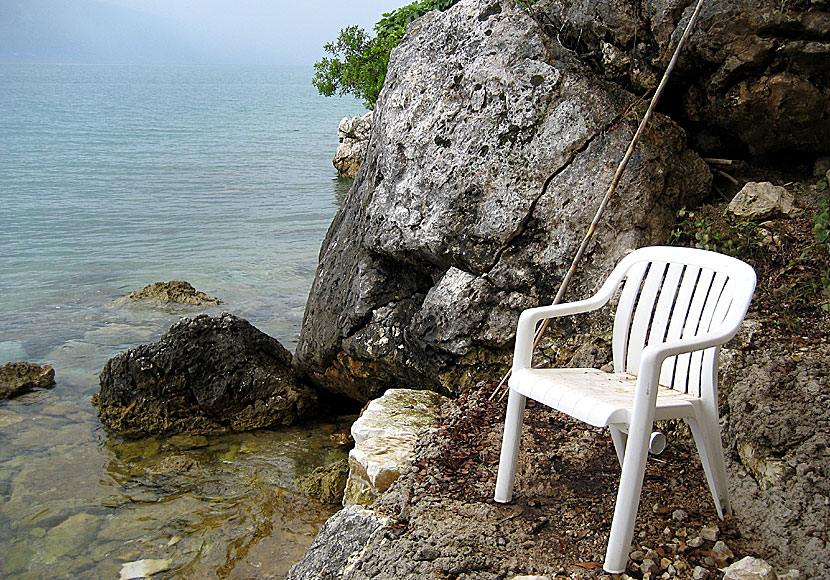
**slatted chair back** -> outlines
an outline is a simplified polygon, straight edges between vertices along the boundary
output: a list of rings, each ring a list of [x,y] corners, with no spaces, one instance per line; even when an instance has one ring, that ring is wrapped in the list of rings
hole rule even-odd
[[[614,321],[613,338],[613,356],[615,372],[638,373],[642,349],[648,345],[689,338],[714,330],[725,321],[734,303],[742,316],[755,288],[748,280],[754,280],[754,271],[743,262],[725,255],[683,248],[672,248],[666,253],[663,248],[650,248],[648,252],[639,252],[637,258],[624,266],[625,280],[619,299]],[[700,397],[716,396],[718,345],[707,349],[667,358],[661,367],[660,382],[662,386]]]

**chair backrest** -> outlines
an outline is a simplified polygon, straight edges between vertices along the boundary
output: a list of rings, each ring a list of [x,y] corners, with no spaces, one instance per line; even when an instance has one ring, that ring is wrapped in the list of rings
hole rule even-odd
[[[641,352],[646,345],[691,337],[726,327],[728,334],[726,340],[735,334],[746,312],[754,292],[756,275],[752,267],[736,258],[705,250],[675,247],[650,247],[636,250],[623,259],[612,274],[624,281],[615,316],[613,336],[614,371],[638,374]],[[717,385],[717,361],[719,349],[719,345],[704,350],[667,358],[661,369],[660,384],[696,396],[713,393]]]

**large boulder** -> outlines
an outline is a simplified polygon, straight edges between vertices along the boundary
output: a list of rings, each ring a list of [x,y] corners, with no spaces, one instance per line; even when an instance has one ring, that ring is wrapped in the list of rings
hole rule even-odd
[[[703,4],[698,22],[682,55],[663,104],[689,129],[702,152],[719,153],[747,150],[752,154],[797,153],[826,153],[830,148],[830,11],[825,0],[806,2],[781,2],[777,0],[723,0]],[[534,6],[534,12],[548,33],[560,40],[604,75],[638,92],[655,88],[697,3],[683,0],[543,0]]]
[[[261,332],[246,321],[228,313],[216,317],[205,315],[183,319],[168,330],[157,343],[137,347],[115,356],[107,362],[100,376],[100,391],[95,398],[101,420],[109,428],[126,436],[137,436],[183,432],[198,433],[232,430],[237,431],[291,424],[314,410],[316,398],[312,390],[296,381],[292,368],[291,355],[277,340]]]
[[[390,386],[456,392],[503,371],[520,310],[551,301],[629,143],[638,119],[634,96],[595,75],[542,32],[539,24],[508,1],[464,0],[445,12],[432,12],[410,24],[403,42],[392,53],[384,89],[378,101],[367,157],[324,242],[297,349],[297,368],[323,388],[363,401],[375,398]],[[664,242],[676,210],[709,192],[711,175],[705,164],[686,148],[684,131],[663,116],[656,117],[638,146],[587,256],[572,296],[592,288],[626,252],[643,245]]]

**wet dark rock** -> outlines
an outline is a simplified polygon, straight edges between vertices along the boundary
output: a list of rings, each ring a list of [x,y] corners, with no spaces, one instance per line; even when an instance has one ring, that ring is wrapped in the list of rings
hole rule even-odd
[[[261,332],[246,321],[228,313],[215,317],[201,315],[191,319],[183,319],[168,330],[157,343],[136,347],[114,357],[107,362],[100,376],[100,391],[95,398],[101,420],[109,428],[126,436],[141,436],[151,434],[200,433],[230,430],[237,431],[291,424],[309,414],[315,406],[316,398],[312,390],[296,381],[291,364],[291,356],[277,340]]]
[[[629,143],[636,120],[627,114],[636,104],[632,95],[594,74],[544,34],[535,20],[510,4],[466,0],[447,11],[429,13],[409,26],[405,40],[393,51],[385,86],[377,105],[367,157],[324,242],[297,349],[297,369],[325,389],[364,402],[393,387],[459,392],[482,378],[501,374],[506,365],[519,311],[552,299]],[[660,115],[645,134],[608,209],[605,224],[590,247],[574,294],[587,290],[628,250],[665,241],[676,210],[708,193],[712,176],[703,162],[686,148],[684,131]]]
[[[681,57],[662,105],[684,125],[701,151],[715,153],[738,149],[757,155],[769,155],[777,152],[826,154],[830,147],[830,11],[826,2],[779,2],[775,0],[726,0],[704,4],[695,28]],[[655,88],[697,3],[686,0],[544,0],[536,4],[533,11],[550,35],[559,39],[594,70],[639,93]]]
[[[52,388],[55,384],[55,370],[49,365],[42,365],[26,362],[11,362],[0,366],[0,401],[23,394],[37,388]]]
[[[141,290],[133,292],[115,302],[121,304],[139,302],[161,304],[181,304],[197,306],[223,304],[222,300],[208,295],[195,289],[192,285],[185,281],[171,281],[167,282],[157,282],[146,286]]]

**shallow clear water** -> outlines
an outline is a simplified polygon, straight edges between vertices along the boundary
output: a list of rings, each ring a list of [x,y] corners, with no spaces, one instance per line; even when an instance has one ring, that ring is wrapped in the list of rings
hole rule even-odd
[[[152,282],[180,279],[226,302],[220,307],[245,318],[293,350],[320,243],[349,182],[338,178],[331,164],[339,119],[364,112],[357,101],[320,98],[310,84],[311,69],[267,67],[18,65],[0,63],[0,363],[21,360],[52,364],[56,371],[56,388],[0,403],[0,558],[0,578],[81,578],[116,577],[123,563],[148,558],[168,558],[172,571],[159,575],[200,578],[281,577],[331,510],[293,492],[296,476],[343,454],[326,437],[332,425],[191,440],[124,443],[102,430],[89,399],[97,390],[97,375],[109,357],[137,344],[154,341],[179,317],[196,315],[201,309],[113,306],[112,301]]]

